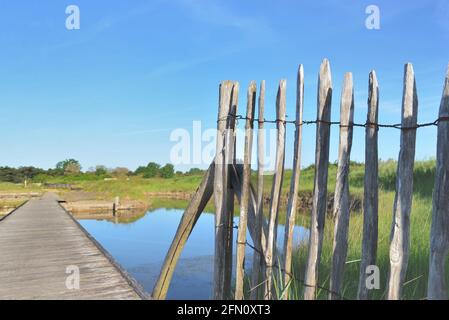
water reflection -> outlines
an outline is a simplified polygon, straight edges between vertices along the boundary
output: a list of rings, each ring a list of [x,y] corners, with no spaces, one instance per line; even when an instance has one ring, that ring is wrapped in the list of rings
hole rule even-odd
[[[122,217],[118,218],[95,216],[97,218],[92,220],[92,216],[78,216],[79,221],[125,269],[144,287],[146,291],[151,292],[158,276],[163,260],[175,233],[182,215],[183,211],[178,209],[159,208],[137,217]],[[203,213],[199,219],[182,253],[171,283],[167,299],[210,299],[212,292],[213,256],[214,248],[214,215],[209,213]],[[294,242],[296,245],[308,238],[308,231],[301,227],[295,227],[294,236]],[[278,246],[282,248],[284,226],[279,226],[278,235]],[[251,265],[252,251],[249,247],[246,263],[247,267]],[[238,217],[234,217],[234,224],[238,225]],[[234,229],[235,238],[237,236]],[[248,242],[250,238],[248,234]]]

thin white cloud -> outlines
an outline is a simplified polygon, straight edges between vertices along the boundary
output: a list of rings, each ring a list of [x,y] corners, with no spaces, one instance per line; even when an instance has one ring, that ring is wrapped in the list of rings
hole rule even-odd
[[[245,16],[238,13],[234,10],[230,10],[229,7],[224,5],[228,1],[206,0],[179,0],[182,5],[184,5],[188,12],[193,18],[212,25],[233,27],[245,32],[253,34],[262,34],[266,37],[273,34],[273,30],[268,24],[266,20],[259,17]]]

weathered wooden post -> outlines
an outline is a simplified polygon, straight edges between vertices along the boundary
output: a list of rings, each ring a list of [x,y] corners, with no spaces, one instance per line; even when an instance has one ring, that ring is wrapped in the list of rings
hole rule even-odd
[[[307,263],[305,277],[305,284],[304,299],[311,300],[315,299],[316,287],[318,279],[318,270],[320,262],[327,205],[327,186],[329,157],[330,121],[332,92],[332,86],[330,66],[328,60],[324,59],[320,67],[318,86],[317,109],[316,149],[315,162],[315,172],[313,198]]]
[[[378,119],[379,92],[378,83],[375,71],[372,71],[369,76],[368,110],[367,117],[367,123],[365,137],[365,164],[363,218],[363,230],[362,251],[360,267],[360,272],[357,296],[357,299],[362,300],[368,299],[368,289],[366,285],[366,280],[367,276],[366,271],[367,267],[376,263],[378,234],[378,129],[377,125]]]
[[[161,271],[152,293],[152,298],[158,300],[162,300],[166,298],[168,290],[177,262],[178,261],[183,248],[199,217],[212,196],[213,192],[214,182],[215,165],[213,162],[206,172],[200,185],[191,200],[183,215],[171,245],[167,253],[162,266]]]
[[[119,198],[120,197],[116,196],[113,203],[113,216],[116,216],[120,203]]]
[[[304,69],[302,63],[299,67],[297,75],[297,86],[296,109],[296,123],[294,149],[293,169],[290,188],[290,192],[288,200],[287,213],[284,238],[284,285],[289,286],[292,280],[291,276],[292,265],[293,231],[294,231],[296,214],[298,203],[299,182],[301,166],[301,154],[303,110],[304,102]],[[285,290],[284,299],[288,301],[289,295],[289,290]]]
[[[255,230],[256,230],[254,242],[255,248],[257,249],[253,254],[253,261],[252,270],[250,299],[254,300],[258,299],[261,289],[260,285],[261,281],[260,277],[261,273],[262,265],[265,261],[264,257],[259,252],[263,251],[261,244],[261,235],[264,216],[263,215],[263,196],[264,174],[264,143],[265,139],[264,118],[265,80],[263,80],[260,85],[260,89],[258,105],[258,131],[257,135],[258,151],[258,160],[257,183],[256,215],[255,224]]]
[[[410,220],[413,192],[413,175],[416,139],[416,130],[418,106],[418,102],[414,72],[413,68],[411,64],[405,64],[403,101],[402,106],[402,125],[400,149],[397,172],[396,194],[394,203],[390,250],[390,271],[388,287],[388,299],[393,300],[397,300],[401,298],[403,284],[408,264],[410,241],[409,235],[410,231]]]
[[[231,299],[232,266],[233,264],[233,240],[234,220],[233,222],[234,214],[234,205],[235,193],[232,187],[232,183],[231,179],[228,179],[227,196],[227,213],[224,218],[224,222],[226,227],[224,231],[225,235],[224,236],[226,240],[225,247],[225,258],[224,267],[225,271],[224,278],[224,299]],[[238,82],[234,82],[232,90],[230,112],[229,117],[230,117],[228,126],[226,130],[225,153],[225,161],[228,167],[234,165],[236,162],[236,137],[235,130],[238,105],[239,86]]]
[[[346,73],[345,76],[341,100],[340,119],[340,135],[338,163],[334,201],[334,205],[333,216],[335,220],[332,263],[329,299],[340,299],[344,274],[344,269],[346,261],[348,244],[348,233],[350,214],[349,172],[350,168],[350,156],[352,144],[353,131],[354,101],[354,94],[352,73]]]
[[[229,169],[226,156],[227,138],[227,130],[230,126],[231,119],[230,115],[232,98],[232,91],[234,84],[232,81],[225,81],[220,84],[219,101],[219,109],[217,125],[217,139],[216,146],[215,169],[214,196],[215,210],[216,208],[215,219],[215,243],[214,266],[214,292],[213,296],[214,300],[222,300],[226,298],[225,293],[225,282],[226,274],[225,269],[227,254],[227,235],[226,231],[229,225],[228,218],[228,203],[229,205],[228,191]]]
[[[243,168],[242,195],[240,209],[240,215],[238,229],[237,249],[236,266],[236,277],[235,300],[240,300],[244,299],[244,273],[245,253],[247,226],[250,193],[251,167],[251,161],[253,137],[254,115],[256,99],[256,84],[253,80],[248,87],[247,96],[247,107],[245,131],[244,159]]]
[[[448,66],[442,98],[439,113],[439,118],[445,120],[438,123],[437,157],[436,164],[435,185],[433,195],[433,202],[432,223],[430,241],[430,260],[428,284],[428,299],[438,299],[440,300],[447,299],[447,283],[445,277],[445,268],[449,246],[449,196],[448,192],[449,188],[449,90],[449,66]]]
[[[285,136],[286,126],[285,122],[286,104],[286,80],[281,80],[279,86],[276,103],[277,125],[277,140],[276,157],[275,170],[272,187],[271,196],[270,213],[267,246],[266,254],[265,258],[266,262],[266,277],[264,298],[270,301],[273,297],[272,291],[273,281],[273,272],[272,272],[274,263],[273,259],[276,243],[276,230],[281,191],[284,170],[285,152]]]

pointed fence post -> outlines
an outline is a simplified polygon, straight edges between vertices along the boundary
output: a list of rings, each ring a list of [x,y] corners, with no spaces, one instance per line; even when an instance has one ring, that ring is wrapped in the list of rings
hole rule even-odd
[[[225,243],[224,281],[223,295],[224,299],[231,299],[232,297],[231,293],[232,277],[233,255],[233,242],[234,220],[234,205],[235,193],[232,187],[231,179],[229,178],[227,182],[228,185],[227,190],[227,213],[224,218],[224,224],[226,227],[224,231]],[[234,82],[231,95],[231,101],[229,125],[226,130],[225,151],[225,162],[228,167],[228,172],[230,166],[236,163],[235,153],[236,147],[236,135],[235,131],[236,123],[236,118],[238,106],[239,86],[239,82]]]
[[[215,241],[214,264],[214,291],[213,296],[214,300],[222,300],[227,298],[225,295],[225,281],[226,275],[225,268],[227,243],[226,230],[228,226],[228,219],[227,221],[229,199],[228,198],[228,182],[229,176],[227,159],[226,154],[226,130],[229,128],[232,117],[229,117],[232,98],[232,90],[234,85],[232,81],[225,81],[221,83],[219,91],[219,110],[217,124],[217,135],[215,165],[214,198],[215,207],[216,211],[215,216]]]
[[[255,230],[256,231],[254,245],[257,250],[253,254],[253,259],[251,281],[251,285],[250,300],[257,300],[259,296],[259,292],[263,289],[261,276],[263,271],[261,272],[262,267],[265,261],[264,257],[258,252],[262,252],[261,241],[262,226],[264,217],[263,214],[263,196],[264,174],[264,151],[265,153],[264,144],[265,140],[264,117],[265,81],[263,80],[260,85],[260,89],[258,107],[258,131],[257,135],[258,151],[257,191],[256,209]]]
[[[378,121],[379,91],[377,77],[375,71],[372,71],[369,76],[368,110],[367,117],[367,125],[365,131],[365,166],[364,189],[363,218],[363,230],[362,249],[357,299],[364,300],[368,300],[368,289],[366,283],[367,276],[366,271],[367,267],[376,264],[378,235],[378,129],[377,125]]]
[[[430,260],[428,284],[428,299],[436,299],[440,300],[447,299],[447,285],[445,268],[449,246],[449,144],[449,65],[448,67],[445,82],[444,89],[439,112],[439,118],[447,120],[438,122],[437,153],[435,183],[433,198],[433,202],[432,223],[430,241]]]
[[[354,98],[353,82],[352,73],[346,73],[344,81],[341,100],[340,119],[340,134],[338,164],[334,201],[334,207],[333,216],[335,220],[332,263],[329,299],[341,299],[341,294],[344,275],[344,269],[346,261],[348,245],[348,233],[350,214],[349,172],[350,168],[350,156],[352,145],[353,132]]]
[[[327,205],[327,186],[329,158],[330,122],[332,92],[332,86],[330,66],[328,60],[324,59],[320,68],[318,86],[317,111],[316,148],[315,163],[315,172],[313,198],[310,229],[308,254],[305,277],[305,286],[304,297],[307,301],[315,299],[318,276],[318,270],[320,263]]]
[[[252,144],[253,140],[254,115],[256,99],[256,84],[253,80],[248,87],[247,96],[247,107],[245,133],[244,159],[243,168],[242,195],[240,209],[240,215],[238,229],[237,249],[236,266],[236,277],[235,300],[244,300],[244,277],[245,251],[249,203],[250,193],[251,167]]]
[[[301,153],[303,112],[304,100],[304,69],[302,64],[298,68],[297,81],[296,114],[296,123],[294,149],[293,169],[287,208],[287,213],[284,238],[284,286],[289,286],[292,280],[292,257],[293,237],[293,233],[295,225],[295,221],[298,204],[298,199],[299,185],[301,166]],[[288,301],[289,295],[289,289],[287,289],[284,294],[284,299]]]
[[[393,213],[393,217],[390,248],[390,270],[388,286],[388,300],[399,300],[401,297],[403,284],[406,274],[409,256],[410,240],[410,220],[413,192],[413,175],[416,139],[416,130],[418,106],[418,102],[414,72],[411,64],[405,64],[403,101],[402,106],[402,127],[407,129],[402,129],[401,134],[400,152],[398,161],[396,191]]]
[[[272,291],[273,281],[273,267],[275,262],[273,258],[276,248],[276,230],[281,192],[283,176],[285,156],[285,132],[286,94],[286,80],[281,80],[279,85],[276,104],[277,124],[277,136],[276,159],[271,195],[269,223],[267,246],[265,259],[266,261],[266,274],[264,298],[270,301],[273,297]]]

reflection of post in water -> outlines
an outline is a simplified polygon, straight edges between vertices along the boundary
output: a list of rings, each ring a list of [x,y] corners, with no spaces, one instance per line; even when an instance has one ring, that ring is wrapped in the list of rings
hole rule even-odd
[[[120,197],[116,196],[113,204],[113,214],[114,218],[117,214],[117,213],[119,206],[120,202],[119,204],[119,198]]]

